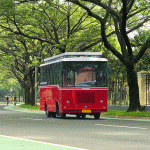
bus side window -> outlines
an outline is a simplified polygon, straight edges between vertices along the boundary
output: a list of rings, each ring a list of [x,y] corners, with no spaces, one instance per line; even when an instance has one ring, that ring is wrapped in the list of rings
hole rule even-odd
[[[69,68],[65,70],[60,71],[62,72],[61,73],[63,76],[63,86],[74,86],[74,71],[73,71]]]
[[[44,82],[42,81],[43,75],[43,71],[42,73],[43,67],[41,67],[40,70],[40,82]]]
[[[103,87],[104,85],[105,87],[105,76],[102,72],[102,70],[99,74],[98,72],[97,81],[97,86]]]
[[[106,65],[107,64],[103,63],[97,68],[97,76],[96,80],[98,88],[99,87],[103,87],[107,86],[107,75],[106,70],[107,72],[106,68],[107,70]]]
[[[71,78],[67,78],[64,82],[64,86],[67,86],[71,85]]]
[[[47,66],[44,66],[43,69],[43,82],[47,82]]]
[[[53,86],[54,82],[54,67],[52,63],[51,65],[51,83]]]
[[[52,66],[48,65],[48,84],[51,85],[51,67]]]

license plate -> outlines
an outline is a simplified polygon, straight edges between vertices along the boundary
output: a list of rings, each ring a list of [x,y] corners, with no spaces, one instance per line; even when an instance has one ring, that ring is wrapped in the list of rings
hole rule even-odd
[[[82,110],[82,113],[91,113],[91,110]]]

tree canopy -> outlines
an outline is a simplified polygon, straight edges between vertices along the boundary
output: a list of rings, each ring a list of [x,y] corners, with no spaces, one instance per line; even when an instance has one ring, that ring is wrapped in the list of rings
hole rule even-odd
[[[31,91],[34,89],[34,84],[33,80],[34,72],[34,66],[39,65],[45,56],[51,56],[59,53],[63,53],[69,51],[100,51],[100,48],[104,50],[104,54],[108,50],[122,62],[126,68],[130,97],[130,102],[129,111],[140,109],[138,90],[137,77],[135,67],[144,54],[147,48],[150,47],[150,37],[145,28],[149,29],[146,23],[149,23],[150,17],[149,11],[150,7],[150,3],[146,0],[143,1],[139,0],[99,0],[101,1],[93,0],[66,0],[69,2],[46,0],[19,0],[15,1],[9,0],[2,0],[0,3],[0,46],[1,51],[11,60],[12,64],[10,64],[13,73],[21,84],[28,85],[26,88]],[[33,104],[33,99],[34,99],[33,92],[29,96]],[[38,56],[38,62],[34,62],[34,56]]]

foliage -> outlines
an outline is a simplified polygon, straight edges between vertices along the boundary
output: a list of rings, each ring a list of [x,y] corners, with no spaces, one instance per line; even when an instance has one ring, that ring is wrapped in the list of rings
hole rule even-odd
[[[105,113],[101,113],[104,115],[109,115],[122,116],[130,116],[143,117],[150,117],[150,111],[139,111],[131,112],[123,111],[111,110],[107,110],[109,111]]]
[[[97,20],[90,17],[88,17],[87,13],[80,8],[67,2],[64,4],[58,2],[58,1],[54,2],[48,1],[44,2],[30,3],[23,3],[23,5],[15,5],[15,12],[11,14],[8,19],[7,15],[2,15],[2,23],[1,28],[5,30],[10,31],[16,34],[19,34],[25,37],[32,39],[36,39],[42,42],[42,45],[48,44],[55,48],[55,51],[49,52],[53,54],[59,53],[67,51],[83,51],[92,47],[101,41],[100,36],[100,30],[97,30],[98,24]],[[9,24],[7,26],[3,24]]]
[[[17,107],[22,108],[29,109],[38,110],[40,109],[40,106],[38,105],[34,106],[30,105],[22,104]]]
[[[140,46],[141,45],[145,42],[148,37],[150,37],[150,33],[149,30],[144,30],[144,26],[143,28],[138,30],[138,31],[134,36],[132,40],[131,40],[133,45],[137,46],[138,45]],[[150,71],[150,47],[149,50],[148,48],[142,57],[136,65],[136,70],[137,72],[142,70],[149,71]],[[135,47],[135,51],[133,52],[137,53],[139,52],[139,48],[137,47]]]
[[[140,28],[144,25],[143,24],[149,21],[149,4],[147,0],[142,1],[138,0],[135,1],[131,0],[126,1],[124,0],[103,0],[99,1],[93,0],[90,1],[86,0],[67,0],[77,4],[75,5],[69,2],[47,0],[43,1],[31,0],[2,0],[0,3],[0,50],[1,48],[0,54],[3,61],[9,67],[20,83],[24,88],[28,89],[29,97],[33,105],[34,75],[34,67],[39,66],[45,57],[47,57],[68,51],[102,51],[111,61],[110,65],[113,71],[112,78],[124,76],[119,71],[125,72],[128,77],[128,81],[130,89],[130,103],[134,104],[134,106],[139,108],[139,99],[138,94],[131,94],[134,93],[138,93],[138,88],[136,79],[135,67],[139,66],[138,62],[142,57],[146,49],[149,45],[149,34]],[[138,34],[132,38],[128,35],[134,31],[137,30]],[[122,64],[119,63],[116,57],[121,60]],[[35,55],[37,57],[37,61],[33,60]],[[126,67],[121,67],[123,63]],[[131,90],[136,88],[136,92]],[[140,40],[139,37],[143,37]]]
[[[15,1],[12,3],[8,0],[6,4],[2,3],[3,7],[1,7],[0,16],[1,14],[0,21],[1,32],[0,39],[0,48],[4,55],[2,58],[3,62],[10,68],[13,73],[25,90],[26,103],[30,103],[34,104],[34,67],[40,65],[42,61],[45,57],[49,57],[56,54],[75,49],[77,51],[89,48],[96,44],[100,41],[99,37],[94,37],[100,35],[100,32],[93,33],[96,29],[97,22],[95,19],[91,19],[87,14],[78,7],[67,3],[65,5],[57,2],[45,1],[38,2],[32,3],[23,3],[26,1]],[[34,60],[35,55],[37,57],[37,61]],[[8,8],[13,8],[12,10]],[[10,11],[5,11],[8,9]]]
[[[7,96],[8,96],[12,97],[16,95],[18,96],[20,91],[21,91],[21,89],[20,85],[17,80],[13,75],[10,70],[7,69],[4,65],[0,64],[1,65],[0,76],[0,97],[4,99],[6,95]]]

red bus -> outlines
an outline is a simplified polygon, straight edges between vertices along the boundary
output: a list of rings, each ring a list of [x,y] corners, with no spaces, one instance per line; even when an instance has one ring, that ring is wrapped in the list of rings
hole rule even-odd
[[[61,118],[65,118],[66,114],[75,114],[78,118],[82,117],[83,119],[87,115],[94,115],[94,119],[99,119],[101,112],[108,112],[107,103],[107,93],[108,89],[107,84],[107,59],[102,57],[102,53],[98,52],[68,52],[61,54],[45,59],[44,60],[44,64],[40,65],[41,72],[40,83],[40,110],[45,110],[47,117],[54,117],[58,116]]]

